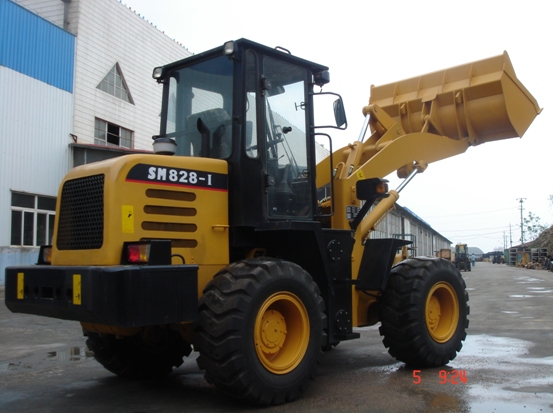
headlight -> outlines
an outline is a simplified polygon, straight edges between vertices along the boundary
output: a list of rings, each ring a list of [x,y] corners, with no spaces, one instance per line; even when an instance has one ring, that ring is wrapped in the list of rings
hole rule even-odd
[[[152,77],[157,80],[159,81],[163,79],[165,76],[165,71],[163,67],[156,67],[153,71]]]
[[[231,55],[235,52],[236,47],[235,46],[235,42],[233,41],[229,41],[225,43],[224,44],[224,54],[228,56]]]

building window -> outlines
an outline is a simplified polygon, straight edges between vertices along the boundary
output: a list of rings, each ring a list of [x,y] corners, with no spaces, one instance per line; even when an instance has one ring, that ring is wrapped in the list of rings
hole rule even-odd
[[[52,241],[54,225],[56,198],[12,192],[11,209],[11,246],[33,246],[50,245]]]
[[[120,67],[117,62],[98,85],[97,88],[129,103],[134,104],[134,102],[124,78]]]
[[[99,119],[95,119],[94,143],[98,145],[113,146],[128,148],[133,148],[133,133],[132,131],[111,123]]]

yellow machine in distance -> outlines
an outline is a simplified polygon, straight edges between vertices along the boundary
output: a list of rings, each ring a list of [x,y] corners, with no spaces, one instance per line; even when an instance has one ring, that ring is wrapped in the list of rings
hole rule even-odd
[[[455,249],[455,258],[454,262],[456,267],[459,271],[471,271],[471,259],[468,250],[467,244],[456,244]]]
[[[489,59],[371,89],[369,105],[364,108],[365,123],[357,141],[333,152],[317,164],[315,136],[325,135],[314,121],[314,102],[331,92],[314,92],[329,83],[328,67],[242,39],[155,69],[152,77],[163,86],[160,135],[155,137],[154,154],[131,155],[82,166],[70,171],[59,188],[53,244],[36,266],[9,267],[6,271],[6,306],[13,311],[80,321],[96,360],[113,373],[130,378],[159,377],[172,371],[192,349],[199,352],[198,363],[209,382],[225,393],[261,405],[278,404],[297,399],[314,376],[322,351],[361,335],[353,328],[381,322],[380,333],[391,355],[413,367],[440,366],[452,360],[461,349],[468,325],[468,296],[462,276],[451,262],[436,258],[406,258],[397,253],[411,242],[399,239],[371,239],[369,234],[397,200],[402,187],[433,162],[462,153],[471,145],[522,135],[539,112],[539,106],[517,79],[506,54]],[[395,170],[406,179],[398,189],[389,191],[383,178]],[[347,126],[341,97],[334,102],[337,129]]]

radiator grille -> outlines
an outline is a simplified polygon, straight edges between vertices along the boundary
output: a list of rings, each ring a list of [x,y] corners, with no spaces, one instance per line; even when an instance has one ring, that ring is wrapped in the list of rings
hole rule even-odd
[[[104,204],[104,175],[100,174],[72,180],[65,182],[62,191],[57,234],[57,249],[62,250],[101,249],[103,242]]]

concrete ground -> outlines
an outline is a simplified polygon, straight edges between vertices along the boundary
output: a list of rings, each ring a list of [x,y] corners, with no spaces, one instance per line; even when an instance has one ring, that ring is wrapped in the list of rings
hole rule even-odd
[[[316,379],[303,397],[290,404],[263,409],[267,412],[465,412],[553,412],[553,273],[540,270],[529,270],[478,262],[471,272],[464,272],[471,305],[469,334],[460,354],[447,367],[422,370],[420,380],[413,377],[413,372],[387,354],[381,342],[377,327],[361,328],[361,339],[344,342],[326,354]],[[74,412],[147,413],[164,412],[226,412],[259,410],[223,396],[204,381],[202,373],[197,369],[194,352],[169,378],[155,381],[131,381],[120,379],[102,368],[86,349],[79,323],[10,313],[4,305],[4,289],[0,288],[0,412]],[[441,376],[454,370],[466,373],[466,384],[441,383]]]

